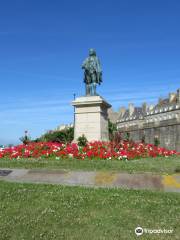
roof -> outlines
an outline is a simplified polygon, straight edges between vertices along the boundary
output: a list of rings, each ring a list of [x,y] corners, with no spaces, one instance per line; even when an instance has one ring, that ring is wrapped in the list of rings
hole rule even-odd
[[[127,119],[131,120],[132,118],[132,120],[137,119],[142,119],[144,116],[143,109],[140,107],[136,107],[135,106],[134,111],[131,116],[128,108],[122,116],[119,116],[118,120],[121,120],[126,121]]]

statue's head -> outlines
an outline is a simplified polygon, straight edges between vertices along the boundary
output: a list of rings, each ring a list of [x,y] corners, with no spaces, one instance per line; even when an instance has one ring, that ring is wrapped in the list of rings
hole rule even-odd
[[[96,56],[96,51],[95,50],[91,48],[89,51],[89,56]]]

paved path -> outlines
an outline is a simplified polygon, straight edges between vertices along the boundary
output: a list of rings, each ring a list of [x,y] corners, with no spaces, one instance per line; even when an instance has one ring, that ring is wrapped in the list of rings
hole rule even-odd
[[[164,175],[159,175],[150,173],[146,173],[132,174],[116,172],[106,171],[77,171],[59,170],[33,169],[0,169],[3,170],[12,170],[7,176],[0,176],[0,180],[1,179],[8,181],[18,182],[39,183],[45,183],[66,185],[75,186],[75,185],[79,186],[100,187],[107,187],[111,188],[115,187],[131,189],[145,189],[160,190],[172,192],[180,192],[180,174]]]

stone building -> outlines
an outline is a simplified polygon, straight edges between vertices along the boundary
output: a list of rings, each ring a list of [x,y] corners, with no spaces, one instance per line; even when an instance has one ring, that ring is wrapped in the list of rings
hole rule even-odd
[[[122,135],[129,133],[130,139],[137,141],[145,141],[146,143],[150,143],[154,144],[155,138],[159,140],[160,146],[165,147],[169,149],[175,149],[180,152],[180,89],[178,89],[176,93],[169,93],[169,97],[165,99],[159,99],[158,103],[155,106],[151,105],[149,106],[144,102],[141,107],[136,107],[131,102],[128,109],[121,108],[119,112],[115,112],[111,109],[109,112],[109,118],[112,122],[116,122],[118,130],[122,133]]]

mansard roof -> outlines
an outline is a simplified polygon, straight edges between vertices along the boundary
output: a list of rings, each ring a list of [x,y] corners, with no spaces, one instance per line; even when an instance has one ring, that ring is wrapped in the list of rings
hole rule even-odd
[[[131,120],[131,119],[133,120],[138,119],[142,119],[144,117],[143,110],[141,107],[135,107],[133,112],[131,116],[130,113],[129,109],[128,108],[122,116],[121,117],[120,115],[118,120],[121,120],[126,121],[127,119]]]
[[[142,107],[135,107],[134,110],[132,117],[135,117],[137,119],[145,117],[144,116],[143,110]]]
[[[164,109],[162,110],[164,110],[170,107],[173,108],[175,108],[177,103],[177,99],[176,98],[171,102],[170,103],[168,98],[166,99],[164,99],[159,102],[161,103],[156,104],[154,108],[154,110]]]
[[[118,122],[124,122],[134,120],[140,120],[145,118],[146,116],[154,114],[157,114],[169,111],[174,110],[180,109],[180,88],[179,90],[178,88],[177,93],[169,93],[169,98],[159,99],[159,101],[155,106],[153,105],[148,106],[145,102],[142,106],[143,107],[134,107],[133,103],[129,105],[129,109],[123,111],[118,117],[117,123]]]
[[[161,107],[167,105],[169,105],[169,99],[168,98],[164,99],[160,100],[160,102],[155,106]]]

